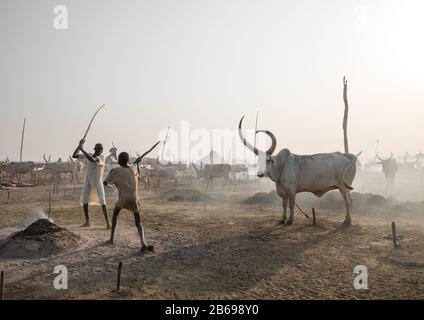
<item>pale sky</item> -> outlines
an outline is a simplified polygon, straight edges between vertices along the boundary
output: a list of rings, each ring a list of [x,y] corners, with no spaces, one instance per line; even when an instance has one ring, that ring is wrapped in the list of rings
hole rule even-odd
[[[349,140],[351,152],[355,153],[363,149],[366,156],[372,156],[378,137],[380,154],[424,151],[424,126],[424,42],[421,37],[424,30],[424,2],[419,0],[344,1],[228,0],[84,1],[2,0],[0,4],[0,105],[1,111],[0,158],[18,159],[22,120],[26,117],[27,123],[23,159],[41,161],[43,153],[52,154],[52,158],[65,157],[71,154],[85,130],[92,114],[102,103],[107,104],[95,121],[87,139],[87,149],[101,141],[107,150],[113,141],[121,151],[143,151],[156,142],[160,131],[168,127],[180,131],[181,121],[189,121],[190,129],[235,129],[242,115],[246,115],[245,128],[254,128],[256,110],[259,110],[259,128],[271,130],[278,139],[277,149],[286,148],[297,154],[343,151],[342,122],[343,113],[342,76],[347,75],[350,110],[349,125]],[[65,5],[68,10],[68,30],[56,30],[53,26],[55,5]]]

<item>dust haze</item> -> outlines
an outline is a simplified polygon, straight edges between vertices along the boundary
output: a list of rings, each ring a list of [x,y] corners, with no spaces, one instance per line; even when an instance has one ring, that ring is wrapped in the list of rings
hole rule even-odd
[[[423,126],[424,42],[419,41],[424,26],[422,1],[356,1],[199,0],[175,1],[75,1],[59,4],[54,1],[5,0],[0,3],[0,31],[2,46],[0,61],[0,124],[0,271],[5,271],[0,299],[159,299],[164,300],[195,299],[424,299],[424,157]],[[55,287],[57,265],[67,269],[69,288],[60,291]],[[124,176],[109,184],[107,178],[118,173]]]

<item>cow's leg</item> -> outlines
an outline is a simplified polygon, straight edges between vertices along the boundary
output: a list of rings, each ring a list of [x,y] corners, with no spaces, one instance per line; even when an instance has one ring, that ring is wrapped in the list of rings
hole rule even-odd
[[[349,190],[347,190],[343,185],[339,190],[344,200],[346,208],[346,216],[344,221],[342,225],[344,227],[349,227],[352,225],[350,213],[351,198]]]
[[[111,244],[113,244],[114,239],[114,235],[117,223],[117,219],[119,214],[121,210],[120,208],[115,207],[113,213],[112,221],[111,236],[109,242]]]
[[[146,242],[145,243],[144,230],[143,225],[142,225],[140,213],[137,211],[134,212],[135,224],[140,238],[141,246],[141,251],[144,251],[148,249],[148,246]]]
[[[286,222],[287,216],[287,211],[289,199],[287,196],[283,196],[285,197],[282,197],[283,216],[281,221],[280,224],[284,224]]]
[[[293,193],[288,195],[290,212],[290,216],[286,223],[287,225],[291,225],[293,223],[294,219],[294,215],[295,199],[295,194]]]

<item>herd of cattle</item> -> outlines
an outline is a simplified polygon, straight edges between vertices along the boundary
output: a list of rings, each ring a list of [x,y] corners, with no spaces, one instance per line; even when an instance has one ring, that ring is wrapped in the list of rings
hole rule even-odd
[[[151,158],[143,158],[140,164],[140,170],[141,180],[144,185],[145,189],[158,188],[162,180],[172,181],[175,185],[181,177],[186,179],[195,178],[203,178],[206,182],[206,188],[212,188],[212,180],[221,178],[232,185],[238,179],[247,179],[248,175],[248,167],[243,164],[230,165],[228,164],[209,164],[197,166],[193,163],[188,164],[182,163],[161,163],[159,159]],[[23,178],[30,179],[31,183],[53,183],[57,184],[62,182],[63,176],[69,176],[69,183],[80,183],[82,174],[84,170],[84,160],[75,160],[70,157],[68,161],[63,161],[60,158],[56,161],[52,162],[49,156],[48,160],[43,154],[43,162],[26,161],[22,162],[11,162],[7,159],[4,161],[0,161],[0,181],[7,181],[11,183],[19,181]],[[105,159],[105,177],[113,168],[118,166],[116,153],[117,149],[114,147],[109,150],[109,154]]]
[[[222,178],[224,185],[233,185],[236,180],[244,180],[248,178],[249,167],[244,164],[209,164],[196,166],[194,163],[185,164],[180,162],[176,163],[162,163],[156,158],[143,158],[141,164],[140,169],[141,181],[143,182],[145,189],[155,189],[159,187],[162,180],[172,181],[176,184],[180,178],[198,178],[204,180],[206,189],[212,188],[213,179],[217,179]],[[60,158],[56,161],[52,162],[49,155],[48,159],[43,154],[43,162],[36,162],[30,161],[20,162],[0,161],[0,181],[8,181],[12,183],[17,180],[18,182],[23,176],[30,177],[31,183],[61,183],[63,174],[70,176],[70,183],[80,183],[82,174],[84,167],[84,161],[75,160],[70,157],[68,161],[63,161]],[[358,169],[364,168],[365,170],[375,168],[382,168],[386,181],[388,191],[393,190],[395,177],[397,173],[410,173],[422,175],[424,171],[422,163],[424,159],[424,155],[420,153],[416,155],[415,161],[407,161],[406,155],[403,162],[398,162],[393,156],[383,159],[376,153],[376,161],[370,161],[362,166],[358,160]],[[106,176],[111,169],[117,166],[117,149],[114,145],[109,151],[109,155],[105,159],[106,164],[105,171]]]

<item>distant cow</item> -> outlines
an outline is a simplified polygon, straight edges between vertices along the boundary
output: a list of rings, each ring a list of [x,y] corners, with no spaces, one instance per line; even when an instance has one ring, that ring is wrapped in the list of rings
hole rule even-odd
[[[245,179],[247,178],[248,174],[248,167],[244,164],[233,164],[235,165],[231,165],[231,170],[233,177],[233,179],[235,179],[237,174],[239,174]]]
[[[30,161],[25,161],[27,162],[11,162],[4,164],[4,172],[9,176],[11,183],[15,177],[19,175],[30,174],[32,182],[33,181],[35,180],[35,168],[36,166],[34,162]]]
[[[45,162],[42,171],[46,174],[51,174],[49,182],[51,183],[55,177],[60,183],[61,179],[61,175],[70,173],[70,182],[74,182],[74,178],[79,184],[79,181],[78,173],[80,169],[79,166],[79,162],[75,161],[61,162],[63,161],[50,162],[50,156],[47,160],[44,154],[43,158]]]
[[[174,184],[177,185],[178,180],[177,175],[177,167],[172,165],[168,165],[164,166],[155,166],[153,170],[154,174],[156,178],[156,186],[159,187],[160,185],[161,180],[165,179],[169,179],[174,180]]]
[[[382,169],[385,176],[386,182],[386,188],[388,192],[392,191],[394,188],[394,182],[395,176],[398,170],[398,166],[396,160],[397,159],[393,159],[393,153],[391,153],[391,157],[386,159],[381,159],[377,153],[376,157],[381,161],[377,163],[382,165]]]
[[[143,159],[142,157],[140,164],[145,165],[159,166],[160,164],[160,162],[158,158],[152,158],[144,157]]]
[[[203,167],[202,167],[198,169],[193,163],[193,166],[197,172],[197,176],[199,179],[202,178],[206,180],[206,188],[207,190],[210,186],[210,189],[212,189],[213,178],[224,178],[225,182],[230,182],[231,183],[230,175],[231,171],[231,166],[228,164],[208,164]]]

